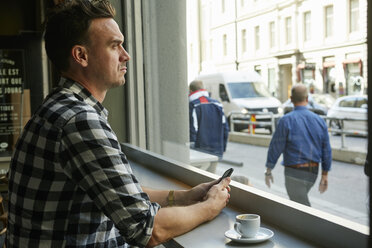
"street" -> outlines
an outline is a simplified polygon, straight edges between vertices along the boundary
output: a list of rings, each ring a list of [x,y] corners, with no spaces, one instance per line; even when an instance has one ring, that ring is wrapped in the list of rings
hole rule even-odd
[[[321,210],[367,226],[369,225],[368,206],[368,178],[364,173],[364,167],[360,165],[333,161],[331,170],[328,175],[329,181],[328,191],[320,195],[318,189],[320,174],[314,186],[309,193],[309,198],[313,208]],[[265,184],[264,177],[265,164],[268,148],[232,142],[229,142],[223,158],[227,161],[242,162],[243,166],[220,162],[217,167],[216,174],[221,175],[228,168],[233,167],[234,171],[233,176],[244,176],[248,178],[252,186],[264,191],[287,198],[288,198],[284,184],[284,169],[281,164],[282,158],[280,157],[273,171],[274,182],[269,189]],[[366,138],[353,138],[347,138],[348,146],[359,146],[366,148]],[[337,137],[331,137],[331,142],[337,143]]]

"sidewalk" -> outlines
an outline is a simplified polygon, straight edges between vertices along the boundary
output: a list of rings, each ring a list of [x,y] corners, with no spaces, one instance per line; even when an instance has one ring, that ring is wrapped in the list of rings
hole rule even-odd
[[[330,141],[331,143],[333,160],[350,163],[361,165],[364,165],[365,160],[367,153],[367,149],[368,139],[361,137],[351,137],[347,136],[345,139],[344,147],[342,147],[341,136],[334,136],[330,135]],[[246,144],[268,147],[270,143],[271,139],[271,135],[259,134],[250,135],[250,134],[239,132],[230,132],[229,137],[229,141]]]

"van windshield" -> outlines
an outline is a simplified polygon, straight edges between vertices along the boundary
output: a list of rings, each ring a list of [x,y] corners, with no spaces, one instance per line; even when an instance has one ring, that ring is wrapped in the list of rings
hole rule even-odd
[[[249,82],[241,82],[235,83],[227,83],[228,88],[230,92],[232,98],[247,98],[266,97],[271,97],[270,93],[266,87],[263,83]]]

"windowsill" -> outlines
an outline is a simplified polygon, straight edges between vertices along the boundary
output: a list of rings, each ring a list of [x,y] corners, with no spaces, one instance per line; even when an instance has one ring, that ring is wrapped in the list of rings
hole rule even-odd
[[[232,217],[236,213],[243,212],[258,213],[267,225],[275,230],[279,233],[289,233],[288,241],[298,242],[298,239],[303,240],[308,240],[311,244],[315,244],[327,247],[367,247],[369,228],[365,226],[306,206],[291,201],[269,193],[233,181],[230,186],[231,190],[230,207],[222,212]],[[142,165],[150,170],[160,174],[166,178],[179,181],[192,187],[197,184],[218,178],[216,175],[176,161],[161,155],[138,148],[129,144],[123,144],[122,147],[129,160]],[[182,236],[181,235],[180,240],[184,237],[190,237],[186,240],[192,239],[192,235],[197,235],[195,231]],[[207,224],[209,231],[215,231],[216,228],[214,224]],[[285,243],[281,244],[278,240],[280,246],[286,247]],[[222,222],[214,221],[220,225],[224,225]],[[227,230],[219,230],[222,234]],[[239,212],[235,211],[239,208]]]

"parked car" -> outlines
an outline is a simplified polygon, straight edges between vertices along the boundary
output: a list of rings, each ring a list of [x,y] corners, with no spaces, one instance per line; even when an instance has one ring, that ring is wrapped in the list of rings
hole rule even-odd
[[[351,134],[365,136],[367,135],[368,127],[367,117],[368,109],[368,99],[367,95],[354,95],[350,96],[346,96],[338,98],[334,104],[329,110],[327,116],[329,120],[329,125],[331,128],[342,129],[348,132],[347,134]],[[336,119],[329,119],[330,118],[338,118]],[[334,134],[338,132],[332,132]]]
[[[309,94],[307,107],[312,111],[317,114],[322,115],[327,115],[328,109],[332,106],[336,99],[330,95],[328,94]],[[287,100],[287,101],[282,104],[283,113],[286,114],[292,111],[294,106],[290,99]]]

